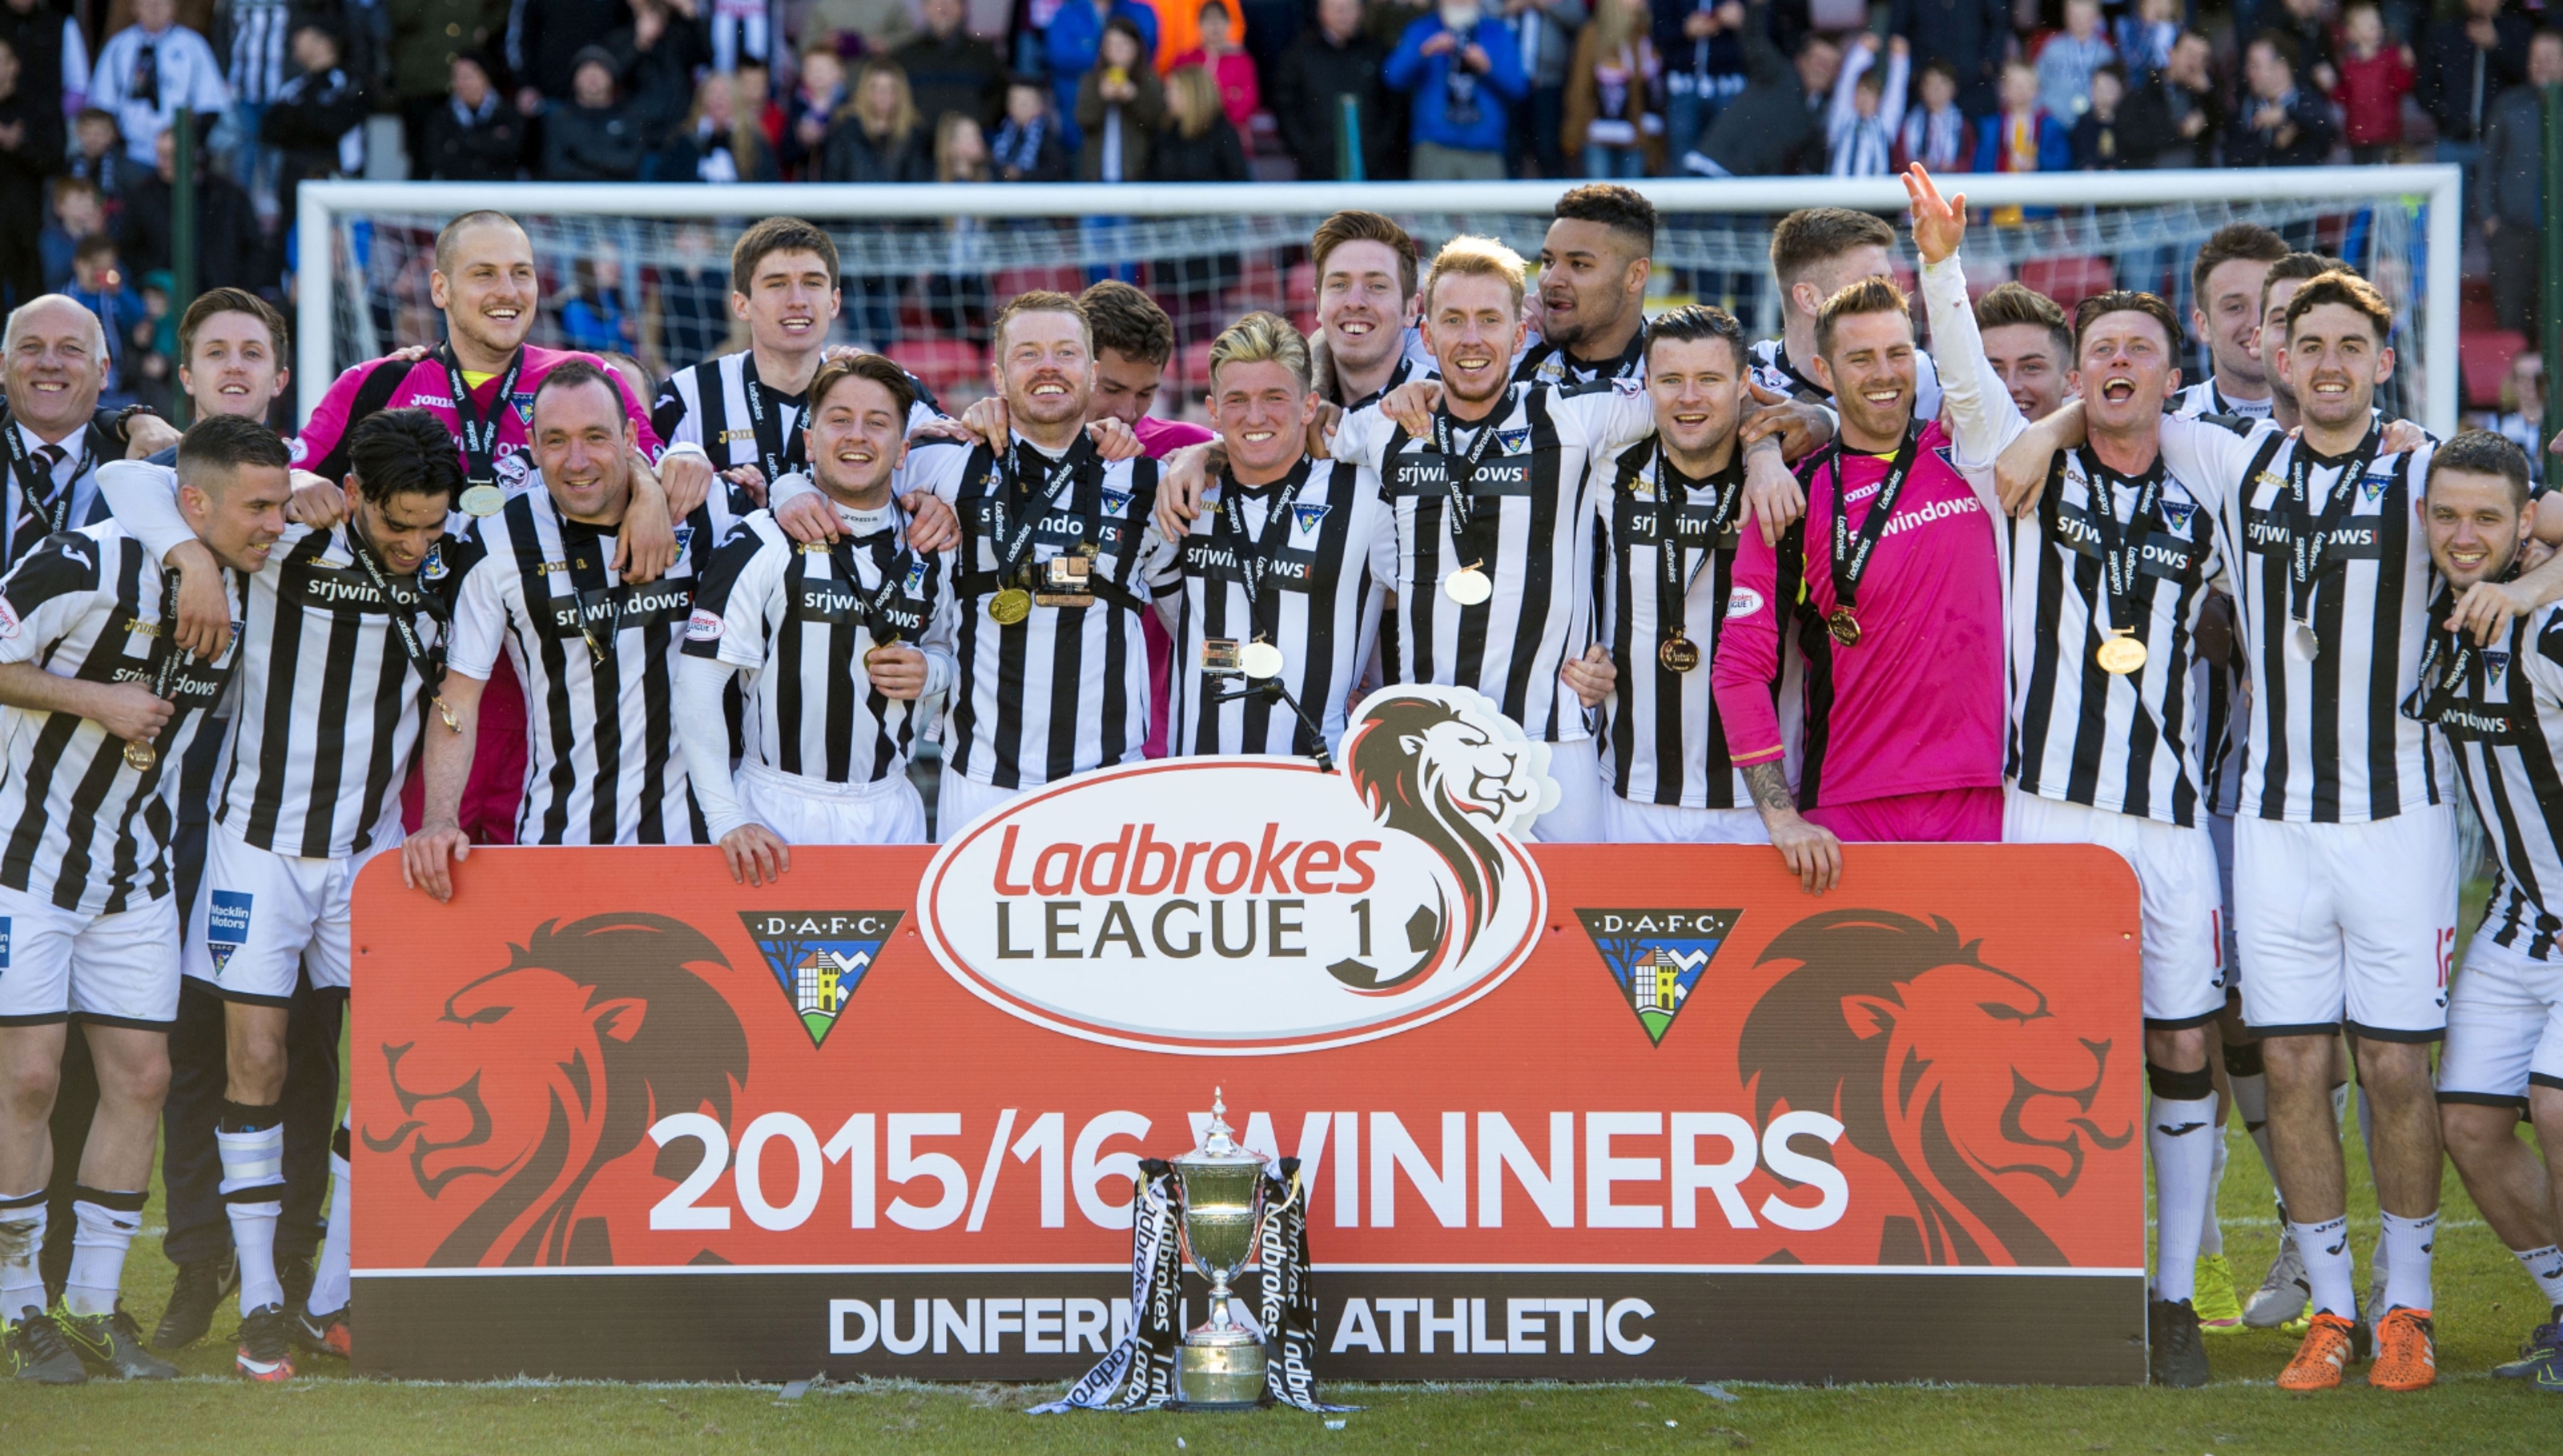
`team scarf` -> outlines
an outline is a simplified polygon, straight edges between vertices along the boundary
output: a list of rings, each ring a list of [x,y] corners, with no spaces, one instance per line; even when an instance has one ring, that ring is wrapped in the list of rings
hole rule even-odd
[[[1033,1407],[1032,1414],[1050,1414],[1076,1409],[1140,1411],[1164,1408],[1175,1400],[1175,1361],[1183,1331],[1179,1327],[1181,1258],[1178,1237],[1183,1211],[1182,1183],[1165,1160],[1142,1159],[1133,1199],[1132,1324],[1130,1331],[1059,1400]],[[1314,1371],[1316,1307],[1307,1249],[1304,1192],[1297,1158],[1280,1158],[1267,1167],[1266,1214],[1259,1234],[1259,1260],[1265,1272],[1259,1318],[1269,1342],[1266,1394],[1271,1401],[1310,1412],[1354,1409],[1317,1400]]]

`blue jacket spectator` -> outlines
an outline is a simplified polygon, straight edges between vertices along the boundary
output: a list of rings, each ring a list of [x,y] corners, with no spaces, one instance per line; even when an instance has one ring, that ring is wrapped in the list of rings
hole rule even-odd
[[[1412,97],[1413,174],[1417,180],[1502,179],[1511,105],[1526,99],[1530,85],[1521,68],[1518,42],[1497,18],[1483,11],[1465,33],[1452,32],[1438,11],[1410,23],[1382,71],[1388,88]]]
[[[1061,123],[1065,145],[1073,151],[1083,138],[1075,122],[1079,87],[1087,73],[1093,69],[1104,26],[1111,18],[1125,18],[1137,28],[1144,42],[1142,61],[1153,66],[1160,32],[1156,14],[1149,5],[1135,0],[1066,0],[1044,34],[1045,58],[1055,96],[1055,114]]]

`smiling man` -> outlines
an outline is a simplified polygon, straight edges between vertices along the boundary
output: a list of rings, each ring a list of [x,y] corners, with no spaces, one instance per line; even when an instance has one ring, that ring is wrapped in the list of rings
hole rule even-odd
[[[941,554],[913,550],[892,493],[892,474],[905,457],[907,423],[916,401],[903,370],[879,354],[854,354],[824,364],[812,380],[806,453],[811,479],[838,519],[845,538],[813,551],[790,538],[765,511],[752,514],[710,562],[687,631],[677,682],[678,730],[698,804],[736,882],[760,884],[788,869],[790,845],[926,843],[925,807],[906,774],[921,699],[947,692],[955,678],[953,605]],[[721,698],[734,673],[740,679],[744,754],[734,773]]]
[[[5,360],[6,404],[0,406],[0,433],[6,436],[8,476],[0,492],[0,564],[17,562],[47,534],[96,522],[105,514],[97,492],[95,471],[101,462],[124,457],[127,443],[118,435],[119,414],[97,409],[108,365],[107,341],[98,315],[71,298],[46,294],[11,312],[0,344]]]
[[[1385,505],[1350,463],[1309,458],[1304,447],[1307,419],[1315,405],[1307,345],[1295,328],[1271,312],[1252,312],[1218,336],[1211,349],[1208,407],[1219,427],[1225,465],[1199,516],[1151,584],[1175,647],[1169,722],[1174,754],[1317,754],[1340,744],[1348,703],[1373,652],[1386,589],[1394,579],[1396,534]],[[1277,687],[1287,691],[1297,710],[1282,702]]]
[[[116,1303],[124,1255],[140,1225],[167,1072],[166,1032],[176,1012],[178,908],[170,892],[168,827],[177,761],[230,684],[236,650],[211,663],[189,657],[172,640],[173,585],[149,550],[114,520],[52,536],[1,581],[0,694],[8,751],[0,775],[0,821],[11,826],[12,853],[0,858],[0,906],[11,926],[11,963],[0,988],[0,1309],[6,1309],[5,1358],[17,1379],[76,1384],[93,1370],[128,1378],[171,1378],[176,1370],[142,1350],[137,1329]],[[217,416],[187,432],[178,457],[178,510],[234,583],[263,569],[285,526],[289,462],[285,443],[256,422]],[[80,1021],[98,1067],[100,1097],[82,1157],[75,1211],[81,1232],[62,1305],[47,1314],[36,1258],[44,1236],[49,1112],[69,1027]]]
[[[1322,402],[1344,410],[1362,407],[1410,377],[1420,363],[1410,346],[1410,326],[1417,314],[1418,252],[1412,236],[1385,215],[1348,209],[1328,216],[1311,235],[1310,258],[1315,277],[1318,336],[1310,341],[1312,370]]]
[[[2192,334],[2208,344],[2213,368],[2209,376],[2188,386],[2176,398],[2174,412],[2182,416],[2227,415],[2258,419],[2269,417],[2272,398],[2270,372],[2256,345],[2263,326],[2264,287],[2271,265],[2288,254],[2280,235],[2258,223],[2237,223],[2218,229],[2200,249],[2191,268],[2193,303],[2188,323]]]
[[[2063,406],[2071,391],[2068,380],[2075,365],[2073,324],[2055,301],[2015,282],[1996,286],[1972,306],[1985,360],[2023,418],[2032,421],[2044,418]]]
[[[339,1191],[330,1216],[341,1232],[304,1309],[290,1309],[274,1256],[283,1199],[283,1128],[289,1010],[304,974],[315,991],[343,993],[349,984],[352,888],[365,863],[402,843],[399,797],[423,732],[456,733],[442,709],[443,624],[451,619],[455,589],[478,555],[454,504],[463,480],[441,425],[423,410],[398,408],[367,417],[348,440],[347,517],[329,527],[290,525],[252,580],[240,631],[247,640],[237,724],[226,742],[201,892],[191,910],[182,967],[199,988],[225,1004],[229,1076],[217,1129],[223,1192],[241,1272],[243,1331],[236,1365],[249,1378],[276,1380],[292,1375],[290,1340],[345,1354],[345,1150],[336,1153]],[[117,464],[104,471],[104,486],[133,534],[170,565],[199,570],[210,550],[176,509],[170,474],[154,466]]]

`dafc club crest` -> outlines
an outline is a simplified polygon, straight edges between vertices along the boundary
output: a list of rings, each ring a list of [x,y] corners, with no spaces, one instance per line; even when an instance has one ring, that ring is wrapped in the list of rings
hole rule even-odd
[[[904,916],[903,910],[740,912],[741,920],[815,1047],[823,1045],[846,1004]]]
[[[1740,909],[1578,909],[1578,917],[1631,1010],[1654,1043],[1660,1044],[1695,988],[1696,983],[1742,915]]]

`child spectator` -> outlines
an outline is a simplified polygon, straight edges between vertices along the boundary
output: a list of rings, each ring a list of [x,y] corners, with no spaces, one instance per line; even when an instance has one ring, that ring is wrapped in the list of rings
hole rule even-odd
[[[2168,65],[2184,28],[2183,0],[2141,0],[2132,13],[2120,17],[2115,28],[2115,46],[2131,89],[2139,89],[2151,83]]]
[[[144,169],[129,160],[117,122],[111,113],[96,107],[85,107],[73,118],[74,142],[68,168],[70,175],[94,182],[111,211],[132,178]]]
[[[799,80],[781,104],[783,122],[777,146],[778,160],[791,180],[807,180],[815,175],[818,158],[834,118],[847,102],[845,65],[828,41],[822,38],[805,45],[801,53]]]
[[[2090,104],[2089,84],[2091,75],[2100,66],[2114,59],[2114,51],[2102,33],[2099,0],[2067,0],[2064,9],[2065,30],[2050,37],[2037,55],[2038,104],[2069,128]]]
[[[601,248],[592,256],[580,256],[573,264],[571,288],[554,301],[563,347],[600,353],[624,349],[638,338],[637,325],[626,314],[620,298],[621,274],[619,257],[610,250]]]
[[[1229,0],[1203,0],[1198,13],[1200,45],[1176,58],[1169,71],[1186,65],[1202,66],[1216,84],[1225,116],[1241,135],[1250,127],[1252,115],[1262,106],[1254,59],[1233,40]]]
[[[1581,172],[1585,177],[1638,179],[1661,169],[1665,129],[1663,66],[1650,33],[1651,17],[1646,0],[1599,0],[1592,21],[1580,30],[1569,66],[1564,103],[1564,137],[1580,147]]]
[[[176,393],[172,360],[176,353],[176,315],[170,305],[175,283],[169,270],[157,270],[144,276],[139,286],[144,317],[131,325],[129,359],[132,365],[126,376],[127,392],[133,401],[167,417],[173,410]]]
[[[2014,61],[2005,66],[2000,81],[2001,109],[1982,124],[1973,170],[1981,172],[2070,171],[2072,162],[2070,135],[2066,125],[2040,105],[2041,84],[2039,73],[2027,64]]]
[[[101,405],[117,407],[133,402],[128,380],[133,328],[145,320],[145,308],[139,296],[125,283],[120,270],[116,243],[103,235],[93,234],[82,239],[75,250],[73,276],[64,292],[99,317],[108,345],[108,369],[100,400]]]
[[[1908,109],[1898,135],[1892,166],[1899,173],[1918,160],[1934,174],[1961,172],[1971,168],[1976,154],[1975,128],[1957,105],[1959,83],[1955,70],[1947,61],[1935,59],[1922,67],[1916,89],[1920,104]]]
[[[1004,117],[992,146],[991,163],[996,179],[1009,182],[1047,182],[1071,180],[1073,165],[1058,125],[1049,112],[1050,90],[1045,79],[1019,74],[1008,82]]]
[[[107,233],[105,212],[97,185],[85,178],[65,176],[55,178],[50,191],[50,218],[37,239],[43,272],[42,283],[45,292],[64,292],[74,276],[76,250],[83,239]]]
[[[2246,54],[2247,94],[2241,121],[2227,140],[2228,166],[2312,166],[2327,163],[2336,136],[2328,103],[2318,94],[2298,86],[2293,43],[2272,31],[2254,40]]]
[[[2373,3],[2359,3],[2346,10],[2343,23],[2344,46],[2337,60],[2337,82],[2328,94],[2344,112],[2344,132],[2354,162],[2365,164],[2385,161],[2403,139],[2402,102],[2416,84],[2416,57],[2408,46],[2388,45],[2380,12]]]
[[[895,183],[923,182],[932,180],[931,138],[915,106],[902,69],[887,58],[875,58],[865,63],[858,74],[853,101],[842,109],[823,142],[818,179],[833,182]]]
[[[2114,61],[2093,72],[2090,85],[2090,106],[2074,125],[2071,137],[2074,169],[2081,170],[2117,170],[2128,166],[2127,154],[2120,135],[2120,113],[2126,92],[2124,74]]]
[[[1123,21],[1137,38],[1138,60],[1125,66],[1125,70],[1144,69],[1154,77],[1159,24],[1156,12],[1142,0],[1063,0],[1042,36],[1043,57],[1054,86],[1056,114],[1063,119],[1067,144],[1082,151],[1084,138],[1080,94],[1086,80],[1098,67],[1103,35],[1112,20]]]
[[[1828,121],[1828,172],[1838,176],[1883,176],[1891,166],[1895,139],[1902,125],[1909,67],[1909,44],[1902,36],[1894,39],[1883,73],[1875,65],[1880,43],[1874,34],[1862,32],[1848,50],[1834,88]]]
[[[1149,176],[1147,158],[1152,136],[1166,118],[1164,87],[1147,60],[1146,40],[1136,23],[1116,13],[1104,26],[1094,65],[1080,84],[1077,96],[1077,119],[1081,133],[1078,167],[1080,181],[1120,183]]]

